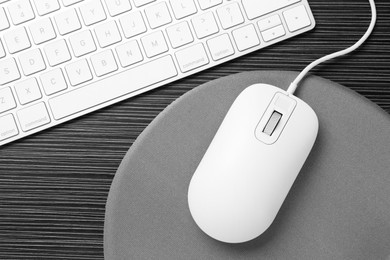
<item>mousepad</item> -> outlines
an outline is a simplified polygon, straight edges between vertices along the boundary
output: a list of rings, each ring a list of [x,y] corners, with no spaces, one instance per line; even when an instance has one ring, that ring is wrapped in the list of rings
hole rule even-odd
[[[215,80],[198,87],[182,96],[163,111],[141,134],[125,156],[113,180],[106,207],[104,238],[104,249],[105,259],[321,259],[390,259],[390,116],[378,106],[349,89],[330,81],[314,76],[307,77],[295,93],[315,110],[319,119],[319,133],[313,149],[301,171],[274,222],[266,232],[255,240],[241,244],[225,244],[210,238],[197,227],[190,214],[187,202],[187,192],[190,179],[230,106],[241,91],[253,83],[267,83],[285,89],[296,76],[297,72],[257,71],[237,74]]]

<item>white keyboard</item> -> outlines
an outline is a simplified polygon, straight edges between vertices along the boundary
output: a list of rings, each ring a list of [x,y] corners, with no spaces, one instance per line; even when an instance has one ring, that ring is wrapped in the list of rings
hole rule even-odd
[[[163,1],[145,0],[0,0],[0,145],[10,142],[101,108],[254,51],[312,29],[316,25],[307,0],[167,0]]]

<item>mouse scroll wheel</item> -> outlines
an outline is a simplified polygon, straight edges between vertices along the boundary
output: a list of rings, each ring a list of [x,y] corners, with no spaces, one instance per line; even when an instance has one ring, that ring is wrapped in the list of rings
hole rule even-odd
[[[272,135],[276,128],[279,123],[282,116],[282,114],[281,113],[277,111],[273,111],[268,121],[263,130],[264,133],[270,136]]]

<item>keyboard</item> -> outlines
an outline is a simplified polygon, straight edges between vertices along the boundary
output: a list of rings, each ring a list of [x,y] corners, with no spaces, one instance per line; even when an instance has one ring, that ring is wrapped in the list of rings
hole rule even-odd
[[[284,40],[314,28],[315,22],[307,0],[168,0],[162,1],[146,0],[0,0],[0,146],[5,144],[131,97]]]

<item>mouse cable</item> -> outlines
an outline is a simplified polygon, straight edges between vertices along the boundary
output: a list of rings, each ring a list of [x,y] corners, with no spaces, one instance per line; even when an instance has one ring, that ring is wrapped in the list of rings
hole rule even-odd
[[[331,59],[347,54],[355,50],[365,42],[373,30],[376,22],[377,16],[375,4],[374,0],[369,0],[370,5],[371,9],[371,22],[366,32],[361,38],[360,40],[350,47],[346,49],[327,55],[314,61],[307,66],[296,78],[290,85],[288,89],[287,90],[288,94],[294,94],[295,91],[298,85],[308,72],[316,66]]]

